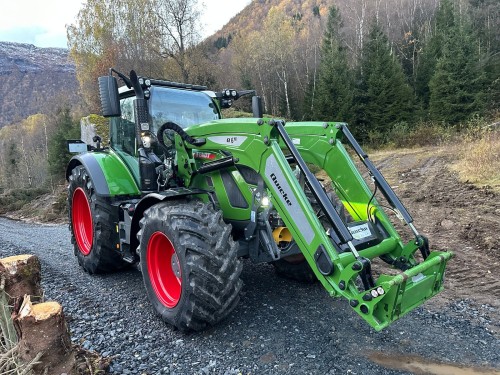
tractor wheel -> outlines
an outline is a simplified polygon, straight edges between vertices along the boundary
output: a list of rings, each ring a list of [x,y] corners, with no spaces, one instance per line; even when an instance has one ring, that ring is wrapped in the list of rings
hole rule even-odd
[[[286,256],[272,263],[278,275],[290,279],[302,282],[313,283],[317,281],[317,278],[308,263],[303,254],[297,254]],[[326,230],[331,226],[323,213],[322,215],[320,207],[316,202],[316,200],[308,188],[306,188],[306,195],[308,197],[313,209],[318,214],[318,218]],[[347,214],[342,203],[332,191],[326,192],[326,193],[340,217],[346,224],[348,212]],[[289,246],[297,246],[296,241],[292,241]]]
[[[240,276],[242,265],[237,257],[237,246],[231,236],[231,227],[223,222],[221,213],[215,211],[210,204],[205,204],[200,201],[190,201],[186,202],[172,201],[159,203],[146,210],[140,222],[140,229],[138,236],[140,243],[140,265],[147,294],[157,314],[166,322],[183,331],[199,331],[224,319],[236,306],[239,300],[239,292],[242,286]]]
[[[295,254],[293,255],[287,256],[276,261],[272,262],[278,275],[286,278],[302,282],[309,283],[313,283],[318,280],[316,276],[309,265],[303,254]]]
[[[112,207],[101,198],[96,196],[93,182],[86,169],[81,165],[74,168],[69,178],[68,196],[69,224],[75,254],[81,267],[90,274],[112,272],[123,268],[130,264],[123,261],[116,249],[118,241],[118,235],[114,229],[115,223]]]

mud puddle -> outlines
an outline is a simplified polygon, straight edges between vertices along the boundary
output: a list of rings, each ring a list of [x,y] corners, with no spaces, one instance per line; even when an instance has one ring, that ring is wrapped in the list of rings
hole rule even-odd
[[[384,367],[396,370],[408,371],[416,375],[500,375],[500,370],[490,368],[474,367],[469,367],[456,364],[433,362],[421,357],[401,355],[396,354],[389,356],[389,355],[377,352],[373,352],[367,357],[373,362]]]

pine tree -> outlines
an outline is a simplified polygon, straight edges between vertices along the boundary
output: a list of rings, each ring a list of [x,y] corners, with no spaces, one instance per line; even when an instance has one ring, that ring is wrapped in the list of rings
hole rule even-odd
[[[347,54],[341,36],[340,29],[342,25],[341,17],[336,7],[332,6],[329,10],[329,15],[322,44],[321,57],[319,72],[318,86],[314,108],[314,117],[319,120],[326,120],[349,121],[351,116],[351,110],[353,93],[353,83],[351,71],[347,62]]]
[[[6,156],[5,175],[5,179],[7,182],[7,187],[12,188],[21,187],[21,180],[19,177],[20,173],[19,168],[21,157],[19,150],[16,143],[12,141],[7,145]]]
[[[452,31],[455,24],[455,20],[453,14],[453,7],[450,1],[443,0],[438,8],[434,17],[433,30],[425,44],[419,60],[419,68],[417,72],[416,87],[415,89],[417,97],[425,110],[427,111],[429,107],[430,92],[429,83],[435,72],[438,59],[442,56],[442,51],[443,41]]]
[[[483,109],[485,100],[485,78],[484,73],[481,69],[479,56],[475,48],[475,40],[470,25],[465,18],[460,20],[457,14],[453,12],[447,16],[451,17],[447,31],[442,36],[442,49],[441,56],[437,61],[435,71],[429,83],[430,94],[429,105],[430,116],[434,120],[452,124],[458,123],[465,120],[475,113],[481,113]],[[448,0],[444,0],[441,6],[448,6]]]
[[[500,31],[498,25],[500,22],[500,2],[497,0],[469,0],[472,28],[475,32],[475,37],[476,41],[475,46],[476,51],[479,55],[480,61],[485,78],[484,92],[485,100],[485,111],[496,111],[500,106]]]
[[[393,53],[387,37],[378,23],[373,22],[363,49],[363,54],[357,75],[356,90],[354,106],[355,116],[354,131],[358,137],[365,141],[371,138],[383,139],[384,134],[390,130],[392,124],[404,121],[409,121],[414,105],[414,101],[411,89],[406,80],[400,63]]]
[[[50,140],[48,154],[49,169],[50,173],[56,177],[63,177],[65,169],[72,155],[68,152],[67,143],[67,139],[75,139],[80,137],[80,131],[79,122],[73,119],[68,108],[63,108],[58,111],[54,120],[56,125],[57,131]]]

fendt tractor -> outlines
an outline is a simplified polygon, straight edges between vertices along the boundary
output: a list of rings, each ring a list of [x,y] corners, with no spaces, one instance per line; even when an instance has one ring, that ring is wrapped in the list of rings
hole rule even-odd
[[[344,297],[353,310],[378,332],[442,290],[446,264],[452,256],[451,252],[430,251],[428,239],[418,232],[409,213],[350,132],[347,124],[340,122],[288,122],[263,116],[262,101],[253,91],[223,90],[219,92],[209,91],[207,87],[139,77],[133,70],[128,77],[110,68],[110,75],[98,78],[103,115],[110,118],[110,143],[104,147],[98,136],[94,138],[95,145],[85,145],[86,151],[73,157],[67,168],[70,229],[78,263],[89,273],[106,273],[139,263],[147,295],[158,315],[166,322],[184,331],[201,330],[224,319],[237,305],[241,288],[242,257],[257,263],[272,263],[279,274],[304,281],[319,281],[332,297]],[[253,118],[222,119],[221,111],[243,95],[252,95]],[[361,168],[366,169],[364,179],[343,144],[350,147]],[[396,231],[396,219],[401,220],[407,241]],[[116,75],[125,83],[119,89]]]

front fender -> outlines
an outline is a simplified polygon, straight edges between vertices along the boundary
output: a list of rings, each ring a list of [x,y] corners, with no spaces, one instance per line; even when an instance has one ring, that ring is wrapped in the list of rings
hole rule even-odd
[[[66,170],[66,177],[67,181],[71,173],[72,169],[79,165],[83,165],[86,169],[91,177],[94,184],[96,194],[100,196],[111,197],[123,195],[136,196],[140,195],[141,193],[130,171],[120,158],[114,152],[88,152],[73,157],[70,161]]]
[[[151,193],[143,197],[135,206],[133,217],[132,216],[130,243],[132,249],[136,249],[139,245],[136,235],[140,228],[139,223],[146,210],[153,205],[166,200],[174,200],[185,199],[189,196],[196,196],[200,197],[207,194],[207,191],[198,189],[179,188],[170,189],[157,193]]]

